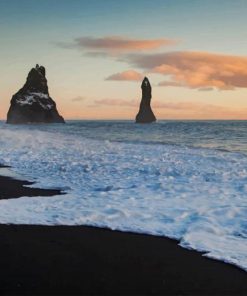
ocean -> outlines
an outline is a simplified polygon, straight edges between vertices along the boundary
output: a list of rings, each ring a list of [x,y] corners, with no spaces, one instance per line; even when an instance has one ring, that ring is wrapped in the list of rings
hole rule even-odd
[[[247,121],[162,121],[147,125],[136,124],[131,121],[68,121],[67,124],[37,125],[10,125],[0,122],[0,163],[11,166],[11,170],[7,174],[36,182],[33,187],[62,189],[66,194],[52,197],[27,197],[0,201],[0,223],[55,225],[89,225],[134,232],[165,236],[179,240],[181,246],[204,252],[204,256],[210,257],[234,264],[247,270]]]

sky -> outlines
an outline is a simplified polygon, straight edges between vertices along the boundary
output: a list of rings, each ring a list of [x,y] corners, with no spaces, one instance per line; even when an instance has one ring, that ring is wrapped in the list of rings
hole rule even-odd
[[[158,119],[247,119],[247,0],[127,0],[123,1],[103,0],[0,0],[0,119],[5,119],[12,95],[22,87],[31,68],[38,63],[46,68],[50,96],[56,101],[59,112],[67,119],[133,119],[137,112],[141,97],[141,81],[144,76],[148,77],[152,86],[152,108]]]

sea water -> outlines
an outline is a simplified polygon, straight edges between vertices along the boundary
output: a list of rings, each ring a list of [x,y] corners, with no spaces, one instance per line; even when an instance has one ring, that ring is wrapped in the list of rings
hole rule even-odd
[[[206,256],[222,260],[239,266],[247,271],[247,121],[162,121],[148,125],[135,124],[130,121],[68,121],[67,124],[39,125],[7,125],[3,122],[0,123],[0,163],[11,166],[14,172],[36,183],[34,187],[62,189],[66,194],[52,197],[26,197],[0,201],[0,223],[58,225],[90,225],[114,229],[165,236],[178,239],[183,247],[204,251]]]

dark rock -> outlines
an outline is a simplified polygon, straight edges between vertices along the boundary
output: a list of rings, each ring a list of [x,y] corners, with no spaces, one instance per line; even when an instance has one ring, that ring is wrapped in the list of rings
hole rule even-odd
[[[7,123],[14,124],[37,123],[65,123],[63,117],[59,115],[58,110],[57,112],[56,104],[53,100],[49,95],[47,80],[45,76],[46,72],[44,67],[37,64],[35,68],[32,68],[28,75],[25,85],[12,97],[11,101],[11,105],[8,112],[7,117]]]
[[[150,83],[147,77],[145,77],[143,81],[141,86],[142,90],[142,99],[140,104],[140,108],[138,113],[136,117],[136,123],[148,123],[155,122],[156,120],[156,118],[152,110],[150,105],[152,96],[151,92],[152,90]]]

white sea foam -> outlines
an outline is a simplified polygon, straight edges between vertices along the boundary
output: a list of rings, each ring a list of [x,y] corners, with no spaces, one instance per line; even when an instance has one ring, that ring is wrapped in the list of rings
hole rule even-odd
[[[21,127],[12,127],[0,125],[0,163],[12,166],[15,171],[28,179],[37,181],[34,187],[51,188],[61,188],[69,193],[65,195],[49,197],[26,197],[0,201],[0,223],[59,225],[90,225],[105,226],[111,228],[166,236],[179,239],[182,246],[206,252],[207,256],[233,263],[247,270],[247,158],[241,154],[205,149],[197,149],[167,145],[131,144],[92,140],[76,135]]]

